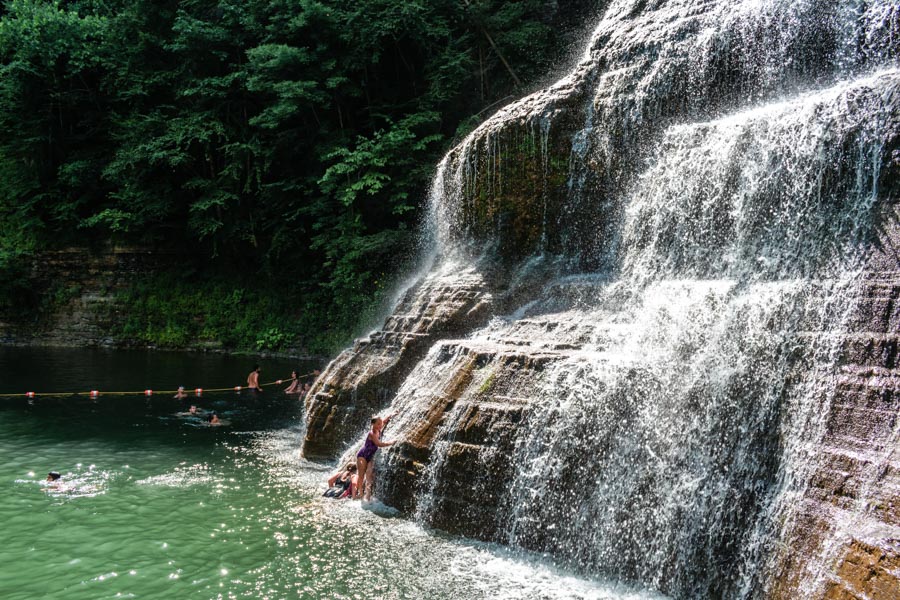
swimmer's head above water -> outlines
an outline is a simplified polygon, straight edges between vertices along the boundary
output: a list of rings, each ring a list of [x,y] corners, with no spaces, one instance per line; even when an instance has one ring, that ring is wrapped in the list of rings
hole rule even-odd
[[[52,471],[48,473],[48,475],[46,481],[51,482],[57,481],[61,477],[60,473],[53,471]]]

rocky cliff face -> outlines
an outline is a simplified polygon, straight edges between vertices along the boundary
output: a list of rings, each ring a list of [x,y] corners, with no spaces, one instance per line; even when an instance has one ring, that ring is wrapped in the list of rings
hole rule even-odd
[[[400,442],[383,454],[378,495],[426,525],[548,553],[579,571],[643,584],[677,597],[886,598],[897,595],[900,406],[898,402],[900,107],[900,12],[890,2],[679,2],[611,2],[580,65],[562,81],[501,111],[446,157],[438,170],[434,192],[437,265],[407,293],[383,328],[344,353],[322,374],[308,403],[307,455],[332,456],[360,441],[369,414],[390,407],[401,414],[386,433]]]
[[[108,332],[116,321],[115,295],[141,276],[160,270],[172,268],[178,260],[177,256],[144,248],[117,247],[106,251],[92,252],[81,247],[43,253],[32,261],[30,274],[33,289],[47,310],[41,317],[41,322],[23,323],[20,315],[9,315],[0,324],[0,343],[57,346],[107,346],[115,343]]]
[[[771,598],[819,597],[844,600],[896,598],[900,592],[900,414],[900,208],[894,195],[892,202],[882,207],[881,222],[876,243],[872,246],[851,331],[842,337],[842,359],[831,374],[836,379],[836,393],[830,402],[822,406],[825,424],[824,435],[811,448],[811,469],[781,534],[785,545],[774,561]],[[896,163],[889,181],[900,181]]]
[[[408,290],[382,329],[360,340],[330,363],[307,395],[307,435],[304,441],[304,453],[312,457],[333,455],[336,448],[347,442],[348,433],[364,429],[371,416],[388,404],[403,381],[432,344],[443,337],[457,335],[486,320],[492,309],[491,286],[477,269],[460,266],[460,272],[448,269],[431,274]]]

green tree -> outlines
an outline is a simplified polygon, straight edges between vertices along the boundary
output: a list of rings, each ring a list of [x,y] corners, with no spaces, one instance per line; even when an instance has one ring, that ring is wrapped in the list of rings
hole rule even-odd
[[[403,256],[409,256],[434,164],[475,115],[539,78],[557,60],[568,39],[558,25],[585,2],[477,0],[154,0],[7,0],[0,11],[0,125],[6,133],[0,141],[0,279],[28,282],[23,265],[36,253],[66,244],[138,243],[182,250],[190,260],[177,266],[213,297],[221,287],[264,289],[286,296],[279,317],[339,337],[352,331],[358,317],[380,297]],[[244,323],[233,310],[204,305],[200,316],[160,299],[140,305],[147,327],[130,326],[129,333],[153,331],[176,346],[191,327],[181,322],[157,328],[158,311],[169,310],[182,321]],[[28,286],[21,283],[5,304],[29,302]],[[262,338],[247,334],[230,342],[251,347]],[[282,333],[283,325],[254,323]],[[224,336],[225,326],[211,329]]]

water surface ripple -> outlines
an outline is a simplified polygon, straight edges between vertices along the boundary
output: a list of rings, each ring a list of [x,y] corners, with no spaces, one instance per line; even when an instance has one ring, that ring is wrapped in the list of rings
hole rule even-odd
[[[544,559],[429,531],[399,517],[388,507],[327,500],[319,497],[330,466],[304,462],[298,454],[302,405],[270,390],[261,398],[226,393],[181,401],[166,397],[0,399],[0,518],[3,522],[0,550],[0,596],[6,600],[136,598],[545,598],[640,599],[652,594],[567,573]],[[240,383],[249,367],[249,359],[208,355],[0,348],[0,393],[35,388],[52,391],[98,388],[104,390],[203,385],[210,387]],[[214,428],[180,415],[192,402],[230,419],[231,426]],[[263,362],[267,378],[280,376],[296,366],[282,361]],[[50,469],[62,472],[62,486],[49,490],[43,480]]]

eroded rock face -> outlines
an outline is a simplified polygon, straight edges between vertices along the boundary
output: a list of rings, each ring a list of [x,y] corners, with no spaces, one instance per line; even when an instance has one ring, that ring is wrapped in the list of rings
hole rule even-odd
[[[355,343],[353,347],[341,353],[316,380],[306,399],[307,417],[307,431],[303,447],[304,454],[309,457],[331,457],[353,436],[365,429],[370,417],[387,404],[411,370],[436,340],[464,332],[485,321],[491,312],[492,298],[489,284],[480,272],[470,267],[454,263],[423,279],[407,291],[382,329]]]
[[[30,272],[30,285],[38,299],[47,307],[48,312],[40,323],[23,322],[20,314],[0,315],[0,341],[5,344],[24,344],[36,346],[111,346],[123,342],[112,338],[110,330],[124,320],[116,301],[116,295],[147,275],[162,270],[173,268],[180,258],[176,253],[143,247],[113,247],[93,252],[84,248],[72,248],[42,253],[32,261]]]
[[[330,363],[314,384],[307,397],[307,427],[302,449],[305,456],[312,458],[335,457],[351,441],[367,429],[371,416],[387,407],[423,357],[441,341],[466,335],[482,326],[497,314],[501,314],[520,304],[562,267],[553,259],[537,257],[515,266],[496,260],[482,249],[479,253],[460,252],[440,259],[438,264],[404,293],[381,329],[360,340]]]
[[[417,513],[424,522],[443,529],[482,539],[498,539],[497,518],[512,468],[510,459],[518,436],[518,428],[534,397],[535,383],[547,364],[559,357],[551,352],[534,353],[526,349],[459,340],[446,340],[435,346],[413,374],[409,382],[402,387],[392,405],[400,412],[396,429],[403,432],[398,445],[392,449],[380,493],[393,504],[411,513]]]
[[[786,547],[775,559],[769,597],[786,599],[804,597],[852,600],[897,598],[900,593],[900,419],[900,223],[897,203],[886,210],[871,256],[851,332],[844,339],[841,363],[836,370],[836,395],[825,407],[827,423],[823,438],[814,446],[815,461],[801,498],[789,516],[790,524],[782,533]]]
[[[368,413],[389,407],[400,413],[385,435],[400,442],[381,454],[379,497],[426,525],[552,555],[577,571],[638,583],[676,597],[867,598],[898,590],[898,358],[900,251],[897,200],[900,195],[900,76],[893,62],[900,53],[900,14],[889,2],[732,2],[718,1],[626,2],[611,2],[582,63],[560,83],[506,108],[446,157],[435,180],[436,237],[443,250],[492,240],[492,251],[443,288],[434,273],[411,291],[382,331],[341,356],[321,379],[309,404],[308,454],[336,454],[365,431]],[[464,303],[453,298],[459,288],[476,294]]]
[[[881,540],[873,546],[855,539],[844,548],[844,552],[834,577],[827,582],[824,597],[829,600],[858,600],[863,598],[873,600],[889,600],[898,596],[898,581],[897,572],[900,567],[900,550],[896,541]]]

